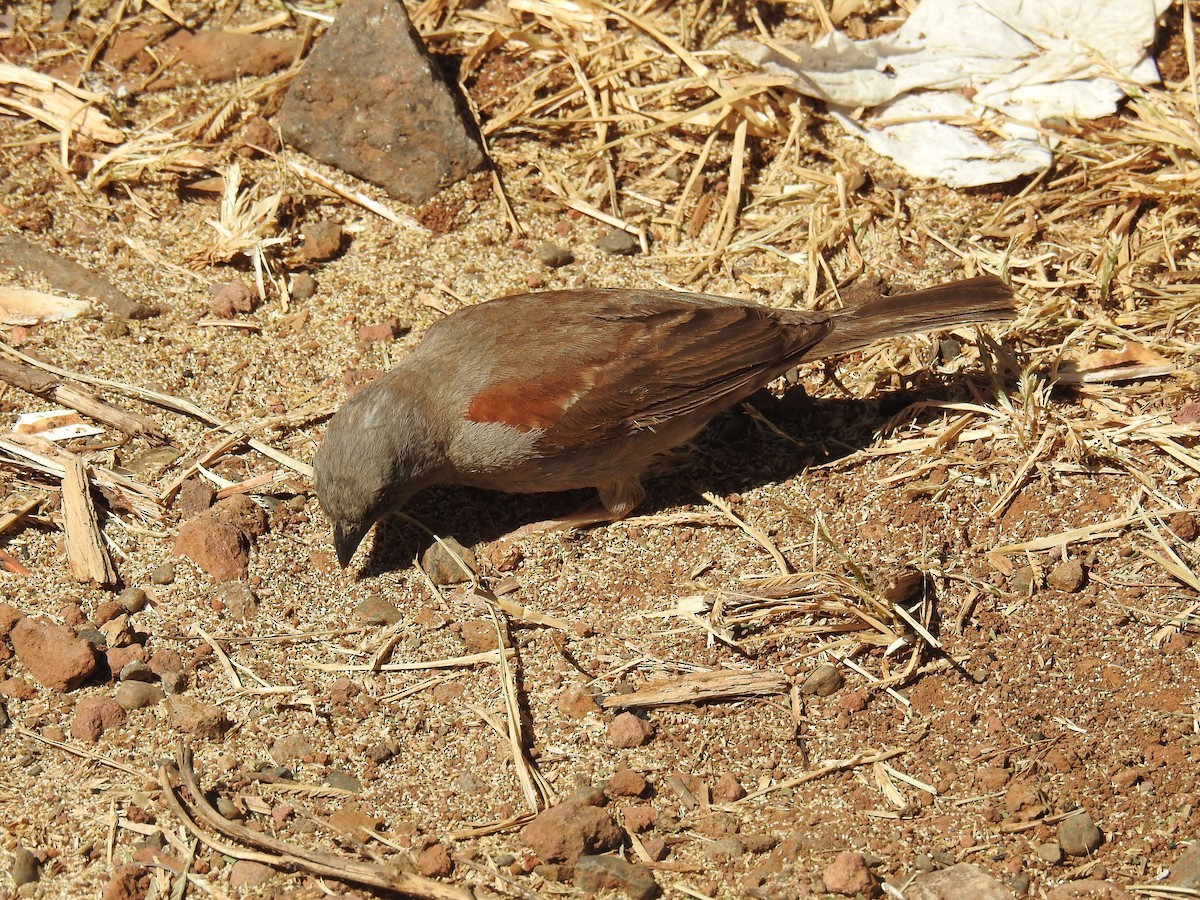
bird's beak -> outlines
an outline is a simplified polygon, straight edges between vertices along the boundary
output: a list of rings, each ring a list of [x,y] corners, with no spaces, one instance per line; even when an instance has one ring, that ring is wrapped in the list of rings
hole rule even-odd
[[[333,539],[339,564],[343,568],[347,567],[370,526],[351,525],[343,522],[338,522],[333,525]]]

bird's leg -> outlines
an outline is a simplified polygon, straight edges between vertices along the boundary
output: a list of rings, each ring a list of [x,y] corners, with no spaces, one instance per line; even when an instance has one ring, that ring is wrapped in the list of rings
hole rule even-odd
[[[589,504],[569,516],[527,524],[504,536],[504,540],[516,540],[543,532],[581,528],[597,524],[615,522],[629,515],[645,498],[645,491],[639,477],[631,476],[597,486],[601,505]]]

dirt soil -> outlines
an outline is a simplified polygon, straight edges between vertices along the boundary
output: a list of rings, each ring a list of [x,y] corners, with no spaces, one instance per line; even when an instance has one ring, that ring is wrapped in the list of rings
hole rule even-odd
[[[70,321],[4,326],[4,344],[67,371],[188,399],[241,430],[237,439],[198,419],[101,384],[90,389],[156,423],[164,438],[101,433],[59,444],[94,467],[126,473],[159,497],[191,471],[186,490],[135,513],[121,490],[92,491],[119,583],[105,588],[76,579],[68,563],[60,480],[0,451],[0,635],[0,897],[351,897],[383,890],[357,881],[349,862],[377,861],[486,896],[641,896],[630,872],[651,873],[666,897],[819,897],[904,888],[911,878],[968,861],[1006,895],[1127,897],[1171,871],[1200,830],[1200,644],[1197,639],[1200,376],[1195,144],[1165,136],[1191,96],[1179,15],[1172,13],[1160,48],[1177,82],[1107,121],[1063,129],[1066,153],[1043,180],[957,192],[913,179],[844,136],[818,108],[774,88],[747,102],[773,114],[777,132],[737,137],[737,117],[691,121],[598,153],[604,142],[654,124],[612,97],[667,103],[651,90],[678,81],[670,102],[692,109],[715,95],[645,30],[614,14],[600,30],[544,5],[427,3],[411,12],[434,51],[458,62],[483,124],[512,116],[487,137],[496,172],[476,173],[417,209],[271,141],[291,62],[326,26],[267,2],[84,3],[60,20],[61,4],[9,4],[0,60],[90,89],[123,143],[73,135],[0,105],[0,238],[19,237],[89,268],[154,313],[131,319],[102,304]],[[478,584],[435,584],[418,564],[432,539],[403,520],[383,522],[344,572],[307,477],[248,445],[251,436],[306,464],[344,396],[398,360],[441,315],[467,304],[533,289],[676,286],[776,305],[830,306],[865,271],[894,291],[1001,269],[1018,289],[1022,316],[1011,325],[900,339],[806,370],[718,421],[667,465],[633,518],[608,526],[508,540],[514,528],[582,507],[586,494],[512,496],[443,487],[421,493],[408,511],[430,530],[473,550]],[[805,3],[765,11],[688,3],[623,7],[693,48],[731,35],[815,38],[821,21]],[[322,873],[269,856],[247,860],[245,835],[215,850],[170,806],[164,784],[185,744],[210,802],[246,829],[347,861]],[[221,584],[175,548],[180,530],[222,487],[266,513],[243,575]],[[281,64],[237,81],[188,73],[189,50],[152,44],[173,22],[294,41]],[[586,809],[602,809],[630,863],[613,892],[525,828],[535,811],[573,798],[560,832],[578,838]],[[626,718],[618,703],[659,682],[681,688],[708,672],[778,678],[767,695],[655,702]],[[1064,364],[1129,342],[1168,371],[1064,384]],[[235,162],[244,198],[269,208],[238,253],[214,229]],[[584,209],[601,209],[646,230],[650,253],[611,254],[596,244],[611,228]],[[423,224],[393,223],[295,173],[292,159]],[[74,645],[51,622],[82,636],[100,664],[80,685],[52,684]],[[65,403],[0,384],[0,426]],[[852,22],[863,33],[893,27],[899,8],[867,3]],[[8,266],[0,286],[53,291],[49,275]],[[733,166],[746,166],[740,219],[725,218]],[[213,306],[218,287],[249,284],[250,303]],[[1102,836],[1076,850],[1082,809]],[[744,63],[706,55],[722,77],[745,74]],[[573,261],[550,267],[545,241],[570,251]],[[332,247],[304,240],[319,222],[334,235]],[[266,266],[260,300],[251,248]],[[818,670],[832,693],[809,693]]]

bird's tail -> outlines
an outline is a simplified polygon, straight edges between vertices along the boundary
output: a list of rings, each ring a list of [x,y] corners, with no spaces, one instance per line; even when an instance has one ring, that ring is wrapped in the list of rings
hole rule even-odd
[[[996,276],[982,276],[900,295],[875,299],[833,314],[833,331],[804,357],[805,362],[844,353],[886,338],[921,332],[936,331],[958,325],[1003,321],[1013,318],[1016,312],[1012,290]]]

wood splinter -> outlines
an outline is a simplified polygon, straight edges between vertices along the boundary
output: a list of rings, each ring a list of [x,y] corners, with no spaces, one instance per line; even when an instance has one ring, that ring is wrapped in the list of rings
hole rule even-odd
[[[88,417],[134,436],[145,435],[161,439],[165,436],[156,424],[147,417],[113,405],[87,390],[52,377],[18,361],[0,356],[0,379],[18,388],[71,408]]]
[[[76,580],[109,586],[117,583],[119,577],[105,546],[103,536],[99,526],[94,502],[91,495],[88,467],[84,461],[70,454],[63,454],[59,460],[64,468],[62,487],[62,503],[68,560],[72,575]]]

